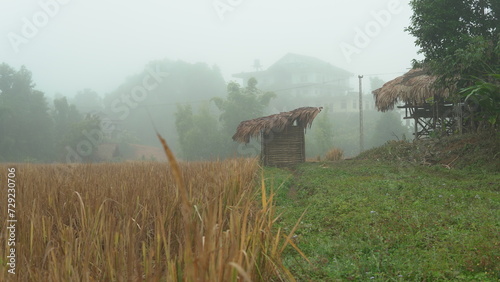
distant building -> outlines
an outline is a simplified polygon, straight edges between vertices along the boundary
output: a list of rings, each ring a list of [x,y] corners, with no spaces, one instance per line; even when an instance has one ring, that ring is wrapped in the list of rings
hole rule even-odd
[[[332,112],[357,112],[359,109],[359,99],[358,92],[350,88],[350,80],[354,75],[347,71],[332,65],[329,63],[313,57],[298,54],[288,53],[265,70],[261,70],[260,61],[256,60],[254,64],[256,71],[233,74],[233,77],[242,79],[243,85],[247,85],[248,80],[253,77],[257,79],[258,83],[258,88],[265,91],[272,91],[279,95],[275,102],[280,105],[286,105],[291,108],[299,107],[305,105],[328,107]],[[374,104],[373,99],[369,96],[365,96],[368,98],[363,101],[364,109],[374,109]]]

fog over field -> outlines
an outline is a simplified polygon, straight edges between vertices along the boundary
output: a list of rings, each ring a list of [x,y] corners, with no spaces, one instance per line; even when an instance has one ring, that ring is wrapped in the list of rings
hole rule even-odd
[[[148,61],[166,58],[194,63],[203,62],[219,67],[226,81],[233,79],[232,74],[244,71],[251,71],[254,60],[258,58],[265,69],[285,54],[291,52],[315,57],[356,74],[388,74],[378,76],[387,81],[406,71],[412,59],[418,58],[412,37],[402,30],[408,25],[411,12],[408,1],[394,0],[360,1],[317,0],[313,1],[214,0],[196,1],[141,1],[119,0],[101,1],[54,0],[28,1],[2,0],[0,4],[1,60],[16,68],[24,65],[33,72],[33,78],[38,88],[50,96],[60,93],[71,97],[84,88],[90,88],[101,94],[112,91],[128,76],[139,72]]]
[[[23,2],[7,0],[0,3],[0,41],[3,85],[12,85],[3,89],[7,108],[12,97],[21,97],[20,88],[29,96],[36,92],[44,97],[30,98],[44,114],[27,117],[25,129],[20,126],[27,113],[14,109],[15,115],[6,115],[13,127],[0,143],[0,160],[37,161],[57,160],[74,161],[71,157],[93,155],[88,161],[106,161],[120,156],[124,159],[161,158],[151,147],[160,148],[153,127],[166,136],[174,151],[183,159],[207,159],[237,155],[256,156],[260,149],[259,141],[253,140],[250,148],[235,144],[231,138],[241,121],[308,106],[325,108],[316,125],[307,136],[307,158],[321,157],[334,146],[349,156],[357,154],[362,149],[359,125],[358,75],[363,75],[365,149],[408,135],[409,124],[404,124],[397,112],[382,115],[376,111],[371,91],[409,70],[413,59],[421,59],[413,38],[404,29],[410,25],[411,9],[407,1],[393,0],[361,1],[269,1],[219,0],[193,1],[106,1],[46,0]],[[135,144],[133,148],[124,149],[102,148],[101,144]],[[30,142],[40,145],[37,153],[29,152]],[[83,120],[89,113],[99,117],[99,121]],[[36,126],[40,132],[33,131],[33,119],[44,123]],[[29,131],[42,140],[35,140],[23,132]],[[248,85],[252,77],[257,80],[253,88]],[[102,152],[108,152],[106,157],[95,157]],[[19,95],[8,98],[7,91]],[[245,101],[247,95],[253,102]]]

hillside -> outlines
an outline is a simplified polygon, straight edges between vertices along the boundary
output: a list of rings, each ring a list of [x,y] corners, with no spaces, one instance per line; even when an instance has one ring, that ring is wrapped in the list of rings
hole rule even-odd
[[[476,134],[458,135],[446,137],[421,140],[413,142],[405,141],[391,141],[383,146],[368,150],[359,155],[356,159],[361,160],[367,159],[382,160],[399,163],[411,163],[429,166],[434,165],[439,165],[450,169],[455,168],[483,169],[494,172],[500,172],[500,134],[482,133],[484,134]]]

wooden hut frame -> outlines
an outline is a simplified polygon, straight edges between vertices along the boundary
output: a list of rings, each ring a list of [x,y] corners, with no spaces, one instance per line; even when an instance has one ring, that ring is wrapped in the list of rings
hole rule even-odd
[[[383,112],[394,109],[395,105],[402,102],[403,106],[396,106],[405,110],[405,115],[404,119],[413,119],[415,128],[414,133],[415,139],[420,139],[428,137],[434,134],[449,135],[457,130],[461,132],[463,120],[461,104],[448,101],[450,94],[456,90],[454,86],[447,88],[437,88],[434,84],[437,77],[428,75],[423,69],[412,69],[407,73],[386,83],[380,88],[373,91],[376,101],[375,103],[378,110]]]
[[[264,166],[287,166],[305,162],[305,139],[304,135],[307,128],[310,128],[314,119],[323,107],[302,107],[289,112],[284,112],[277,114],[245,121],[242,121],[237,128],[237,131],[232,138],[239,143],[249,143],[251,138],[261,138],[261,161]]]

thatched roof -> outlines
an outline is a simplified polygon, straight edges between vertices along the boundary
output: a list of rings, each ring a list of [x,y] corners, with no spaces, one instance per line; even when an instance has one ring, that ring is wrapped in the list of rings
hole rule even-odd
[[[398,102],[402,102],[406,104],[417,105],[421,105],[425,103],[428,98],[447,98],[453,89],[443,88],[439,89],[434,86],[434,82],[436,81],[436,77],[427,74],[425,70],[421,69],[412,69],[407,73],[384,84],[381,88],[377,89],[372,92],[376,100],[375,104],[379,111],[386,112],[384,111],[392,110]]]
[[[232,136],[233,140],[242,143],[248,143],[251,137],[258,138],[261,133],[268,134],[272,131],[275,132],[282,132],[286,127],[295,123],[305,130],[307,127],[311,127],[313,121],[316,116],[323,108],[321,107],[302,107],[295,110],[258,118],[241,122],[237,128],[237,132]]]

